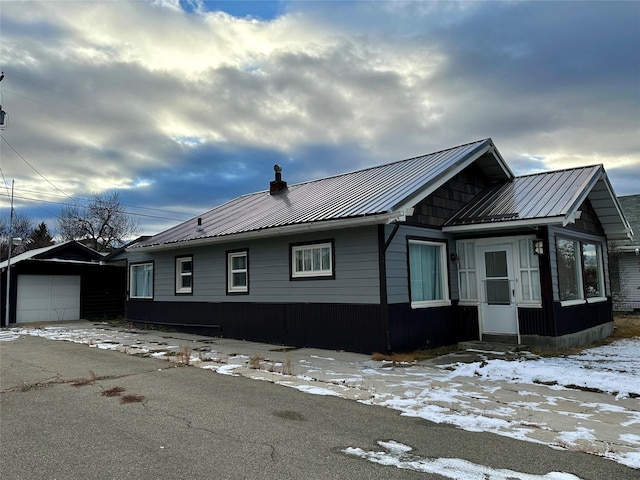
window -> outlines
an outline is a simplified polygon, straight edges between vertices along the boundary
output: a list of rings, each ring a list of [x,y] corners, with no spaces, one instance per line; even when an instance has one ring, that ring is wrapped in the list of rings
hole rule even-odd
[[[248,250],[227,252],[227,292],[231,294],[237,293],[244,294],[248,293]]]
[[[604,297],[604,288],[602,271],[601,248],[599,245],[585,243],[582,245],[583,271],[585,294],[587,299],[591,298]]]
[[[558,276],[561,301],[600,299],[605,298],[603,272],[602,249],[601,245],[586,243],[581,243],[577,241],[559,238],[557,242]]]
[[[460,300],[468,300],[477,301],[476,269],[475,262],[475,246],[474,242],[457,242],[458,266],[458,274],[460,289]]]
[[[446,271],[446,248],[444,243],[440,243],[416,240],[409,240],[408,248],[409,252],[409,268],[411,303],[412,307],[418,307],[448,304],[448,289]]]
[[[130,267],[130,298],[147,299],[153,298],[153,263],[141,263],[139,264],[132,264]]]
[[[559,289],[560,301],[567,301],[582,299],[582,285],[581,272],[579,260],[580,250],[578,241],[559,238],[557,241],[557,253],[558,271]]]
[[[518,244],[519,248],[519,263],[520,297],[523,302],[541,303],[541,298],[539,264],[538,256],[534,254],[533,240],[529,239],[521,239]]]
[[[193,270],[193,260],[191,255],[186,257],[177,257],[176,260],[175,270],[176,274],[176,281],[175,292],[178,294],[192,294]]]
[[[334,278],[333,263],[333,242],[324,242],[315,244],[291,245],[291,270],[292,278],[304,278],[325,277]]]

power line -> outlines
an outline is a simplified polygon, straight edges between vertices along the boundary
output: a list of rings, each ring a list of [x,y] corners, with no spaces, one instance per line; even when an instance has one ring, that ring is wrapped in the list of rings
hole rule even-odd
[[[14,194],[14,198],[27,201],[40,202],[59,205],[66,206],[78,206],[84,209],[90,208],[88,206],[78,205],[72,205],[68,203],[27,197]],[[155,215],[140,213],[131,212],[126,210],[117,210],[116,212],[128,215],[149,218],[153,218],[166,220],[170,220],[180,222],[184,221],[184,219],[180,219]],[[11,195],[8,195],[0,192],[0,197],[8,197]]]
[[[21,159],[39,175],[43,179],[49,184],[64,195],[66,197],[70,199],[75,203],[80,204],[75,199],[59,188],[54,184],[47,178],[42,174],[29,162],[9,143],[4,136],[0,135],[2,139],[16,154]]]
[[[180,212],[172,210],[163,209],[127,204],[122,203],[122,207],[127,207],[145,210],[155,211],[165,213],[179,215],[187,217],[193,217],[195,213]],[[63,197],[63,195],[56,194],[52,193],[46,193],[27,189],[17,188],[16,187],[15,191],[30,193],[35,193],[35,194],[53,197]],[[90,199],[82,197],[78,197],[77,199],[89,203]]]

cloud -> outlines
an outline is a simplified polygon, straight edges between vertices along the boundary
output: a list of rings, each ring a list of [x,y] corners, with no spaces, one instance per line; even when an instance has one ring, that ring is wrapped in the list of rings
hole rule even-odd
[[[406,158],[491,136],[515,173],[522,173],[604,162],[617,194],[637,193],[640,179],[639,82],[640,59],[640,7],[634,2],[276,2],[243,3],[241,10],[234,2],[167,1],[70,3],[62,1],[4,3],[0,21],[2,29],[3,108],[10,114],[10,126],[2,136],[47,179],[69,195],[84,197],[96,191],[118,188],[127,203],[197,214],[233,197],[267,187],[274,162],[283,164],[290,183]],[[21,186],[42,194],[60,194],[3,142],[2,172]],[[177,222],[142,216],[144,233],[154,233]],[[20,205],[40,215],[31,200]]]

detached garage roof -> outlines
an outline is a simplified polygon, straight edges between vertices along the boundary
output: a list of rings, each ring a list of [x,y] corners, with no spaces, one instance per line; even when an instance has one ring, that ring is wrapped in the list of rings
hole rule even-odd
[[[586,199],[590,201],[602,225],[609,240],[623,240],[632,238],[632,230],[615,195],[602,164],[585,167],[547,172],[517,177],[510,182],[496,186],[486,191],[446,222],[442,231],[461,232],[502,229],[530,225],[560,225],[565,226],[580,217],[579,208]]]
[[[21,254],[10,257],[12,266],[23,261],[30,260],[38,260],[76,262],[91,263],[104,259],[102,254],[74,240],[70,240],[62,243],[27,251]],[[8,261],[0,262],[0,269],[6,269]]]
[[[503,182],[513,178],[513,174],[500,155],[490,138],[426,155],[366,169],[288,186],[281,181],[282,190],[272,193],[267,190],[239,197],[168,230],[129,247],[168,248],[186,242],[190,245],[211,243],[223,240],[230,236],[265,236],[280,233],[284,228],[288,232],[379,223],[402,219],[409,214],[410,209],[465,168],[475,162],[490,180]],[[275,183],[281,180],[277,171]]]

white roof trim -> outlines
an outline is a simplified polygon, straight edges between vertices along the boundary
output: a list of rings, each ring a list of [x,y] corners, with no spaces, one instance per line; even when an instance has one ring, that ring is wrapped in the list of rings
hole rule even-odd
[[[380,224],[392,223],[398,221],[404,221],[408,212],[402,211],[374,215],[370,215],[354,218],[320,221],[300,224],[288,225],[226,235],[217,236],[186,240],[177,242],[143,246],[132,249],[126,249],[126,251],[152,251],[169,250],[183,248],[192,248],[207,245],[227,243],[271,237],[278,235],[290,235],[309,232],[313,232]]]

